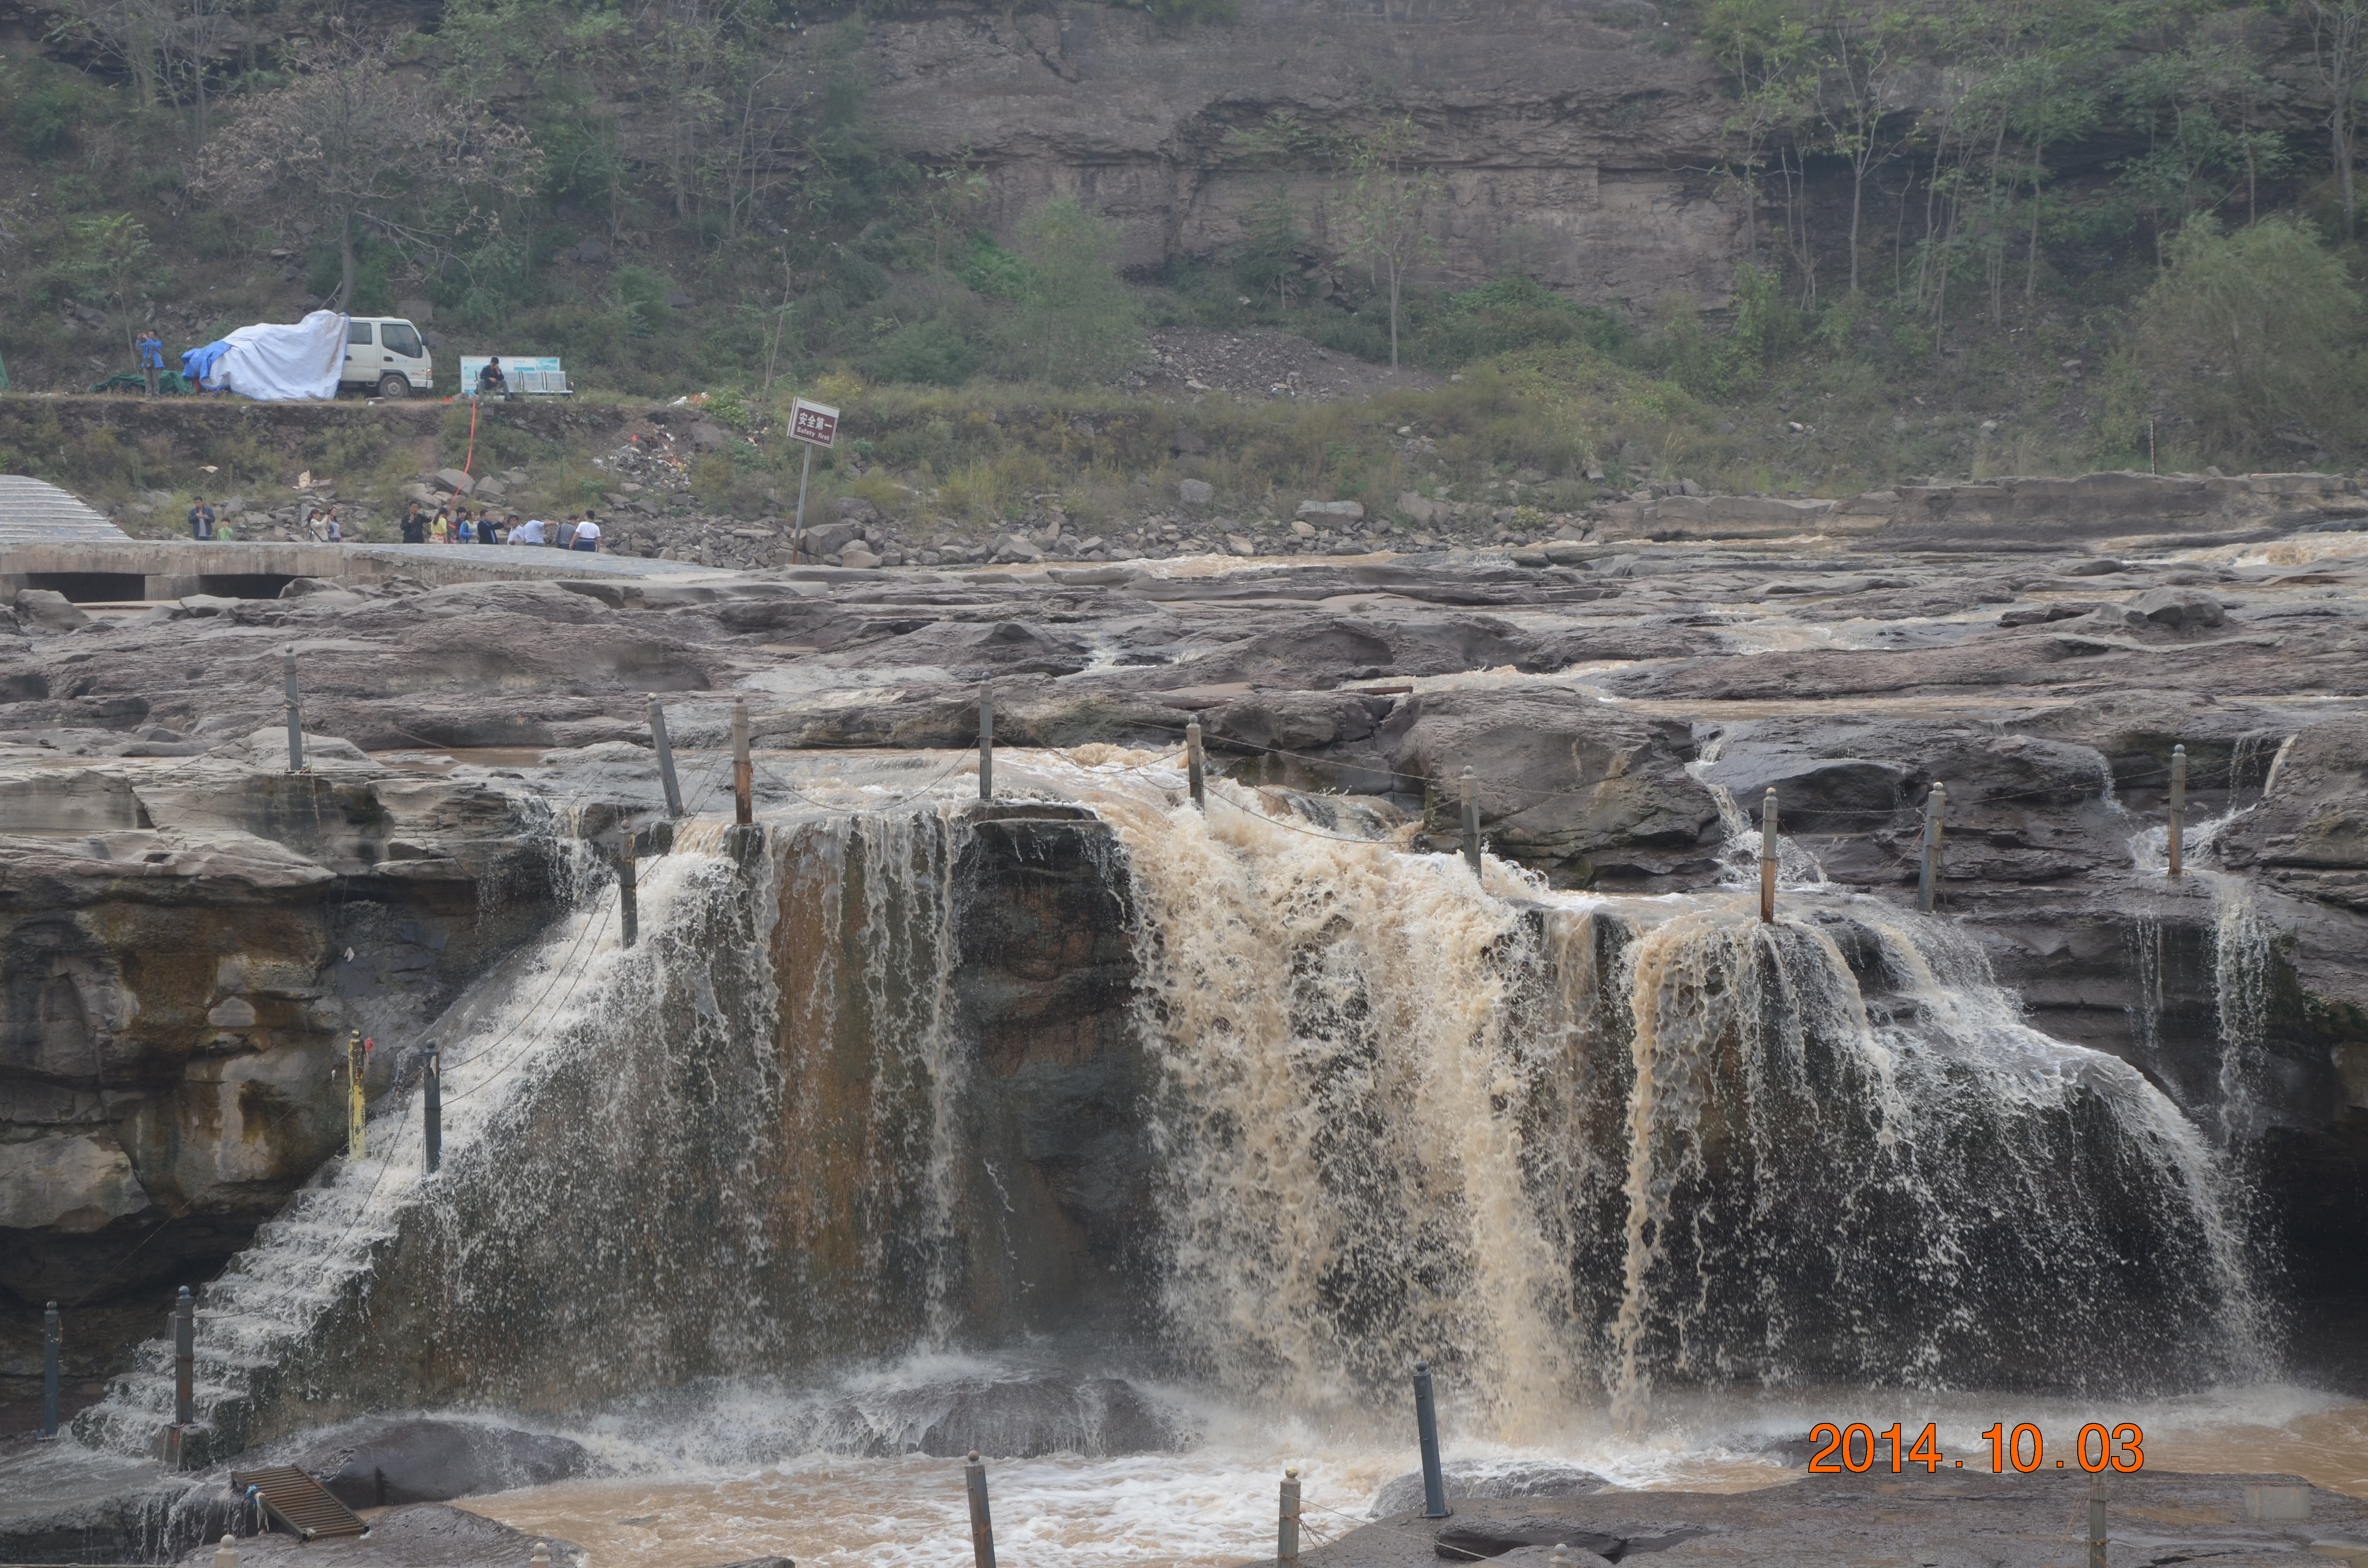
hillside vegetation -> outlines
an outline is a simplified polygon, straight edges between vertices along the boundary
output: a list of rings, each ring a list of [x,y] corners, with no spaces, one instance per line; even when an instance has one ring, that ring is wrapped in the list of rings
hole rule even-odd
[[[587,397],[710,396],[718,421],[764,437],[795,392],[823,387],[848,408],[853,442],[825,467],[822,494],[862,489],[883,508],[988,525],[1053,504],[1088,519],[1140,510],[1179,476],[1209,480],[1224,507],[1285,513],[1300,496],[1355,498],[1385,514],[1407,493],[1567,510],[1646,484],[1839,494],[1918,478],[2121,467],[2350,465],[2368,451],[2353,119],[2368,59],[2368,0],[2237,6],[2203,0],[1955,0],[1894,7],[1856,0],[1707,0],[1638,10],[1637,48],[1691,51],[1723,83],[1729,108],[1715,179],[1752,216],[1728,309],[1674,295],[1635,317],[1562,298],[1513,265],[1493,284],[1450,293],[1426,287],[1440,193],[1432,130],[1381,103],[1357,131],[1315,131],[1283,111],[1228,139],[1225,156],[1280,177],[1238,248],[1121,278],[1111,224],[1067,198],[1045,203],[1000,237],[981,230],[982,170],[898,155],[867,108],[864,38],[894,4],[822,17],[768,0],[452,0],[401,28],[211,0],[74,0],[40,50],[0,58],[0,350],[17,391],[74,390],[131,365],[131,333],[153,324],[173,350],[319,305],[430,316],[441,369],[481,349],[561,354]],[[1152,327],[1291,331],[1333,349],[1429,372],[1425,388],[1324,403],[1144,383],[1142,334]],[[761,437],[699,457],[691,487],[716,512],[779,513],[796,479],[789,443]],[[71,452],[20,440],[0,460],[110,497],[194,482],[132,443]],[[416,471],[412,455],[359,437],[312,455],[316,470],[384,500]],[[1122,450],[1081,431],[1165,397],[1193,403],[1189,449]],[[607,498],[614,482],[586,453],[539,453],[553,505]],[[1330,176],[1326,246],[1279,176]],[[1223,0],[1156,0],[1162,28],[1225,28]],[[636,100],[635,137],[620,138],[616,97]]]

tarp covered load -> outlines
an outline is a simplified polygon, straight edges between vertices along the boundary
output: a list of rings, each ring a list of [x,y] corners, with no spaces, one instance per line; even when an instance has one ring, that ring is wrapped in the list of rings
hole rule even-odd
[[[183,376],[210,391],[228,391],[259,401],[330,400],[336,394],[347,346],[348,319],[342,313],[319,310],[292,325],[261,324],[239,328],[217,342],[186,352],[182,357]]]

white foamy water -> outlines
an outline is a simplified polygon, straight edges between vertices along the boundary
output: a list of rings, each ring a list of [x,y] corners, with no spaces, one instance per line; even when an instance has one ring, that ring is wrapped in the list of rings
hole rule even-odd
[[[811,1568],[966,1568],[972,1556],[962,1460],[916,1453],[866,1459],[797,1446],[811,1408],[868,1381],[872,1389],[1013,1369],[968,1358],[926,1357],[860,1375],[823,1392],[745,1384],[703,1391],[696,1419],[617,1416],[564,1431],[588,1445],[609,1475],[470,1500],[465,1506],[524,1529],[579,1544],[599,1568],[687,1568],[778,1552]],[[2368,1406],[2287,1385],[2263,1384],[2156,1401],[2096,1403],[2013,1395],[1917,1396],[1850,1386],[1667,1398],[1647,1431],[1629,1431],[1605,1408],[1570,1410],[1531,1443],[1508,1445],[1449,1429],[1444,1446],[1451,1468],[1486,1472],[1543,1463],[1586,1469],[1622,1488],[1727,1492],[1783,1484],[1798,1477],[1810,1428],[1820,1422],[1903,1425],[1910,1438],[1931,1422],[1946,1465],[1989,1469],[1988,1426],[2033,1424],[2047,1439],[2040,1468],[2068,1459],[2084,1424],[2139,1426],[2148,1469],[2300,1474],[2328,1488],[2368,1496]],[[1308,1545],[1368,1523],[1376,1490],[1418,1465],[1410,1426],[1363,1414],[1320,1426],[1280,1411],[1255,1415],[1173,1387],[1150,1386],[1188,1417],[1199,1437],[1190,1451],[1098,1459],[1064,1454],[987,1462],[998,1560],[1024,1565],[1111,1563],[1217,1568],[1272,1555],[1278,1483],[1286,1466],[1300,1470]]]

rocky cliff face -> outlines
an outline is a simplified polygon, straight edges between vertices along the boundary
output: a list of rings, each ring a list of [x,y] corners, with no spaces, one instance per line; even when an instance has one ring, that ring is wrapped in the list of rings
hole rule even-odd
[[[14,1301],[6,1371],[13,1385],[37,1376],[40,1303],[54,1298],[85,1313],[75,1362],[106,1349],[89,1313],[214,1271],[346,1138],[344,1046],[351,1030],[387,1043],[370,1054],[365,1087],[378,1095],[405,1073],[420,1024],[463,982],[548,919],[553,894],[549,825],[496,788],[392,774],[363,762],[349,745],[320,736],[314,771],[289,775],[233,756],[50,767],[16,748],[0,769],[0,1286]]]
[[[1650,7],[1618,0],[1249,0],[1235,21],[1172,35],[1138,11],[1095,5],[1018,13],[962,9],[872,26],[866,46],[877,111],[896,143],[934,162],[972,158],[992,181],[985,219],[1000,233],[1046,196],[1069,192],[1124,222],[1127,264],[1154,270],[1174,256],[1212,256],[1242,241],[1247,209],[1279,183],[1226,149],[1226,133],[1285,112],[1322,137],[1365,132],[1403,113],[1420,128],[1422,159],[1442,174],[1449,199],[1430,219],[1440,247],[1433,281],[1482,282],[1513,263],[1587,301],[1641,307],[1676,291],[1713,306],[1726,300],[1744,225],[1742,205],[1716,195],[1703,173],[1728,110],[1712,74]],[[1337,247],[1325,179],[1295,175],[1281,181],[1318,249]]]

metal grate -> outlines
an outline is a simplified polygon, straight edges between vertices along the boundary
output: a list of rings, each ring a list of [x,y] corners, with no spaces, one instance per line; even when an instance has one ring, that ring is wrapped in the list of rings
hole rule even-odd
[[[295,1466],[280,1466],[232,1473],[232,1487],[243,1494],[251,1487],[257,1491],[271,1518],[306,1541],[321,1537],[365,1534],[367,1524],[302,1469]]]

